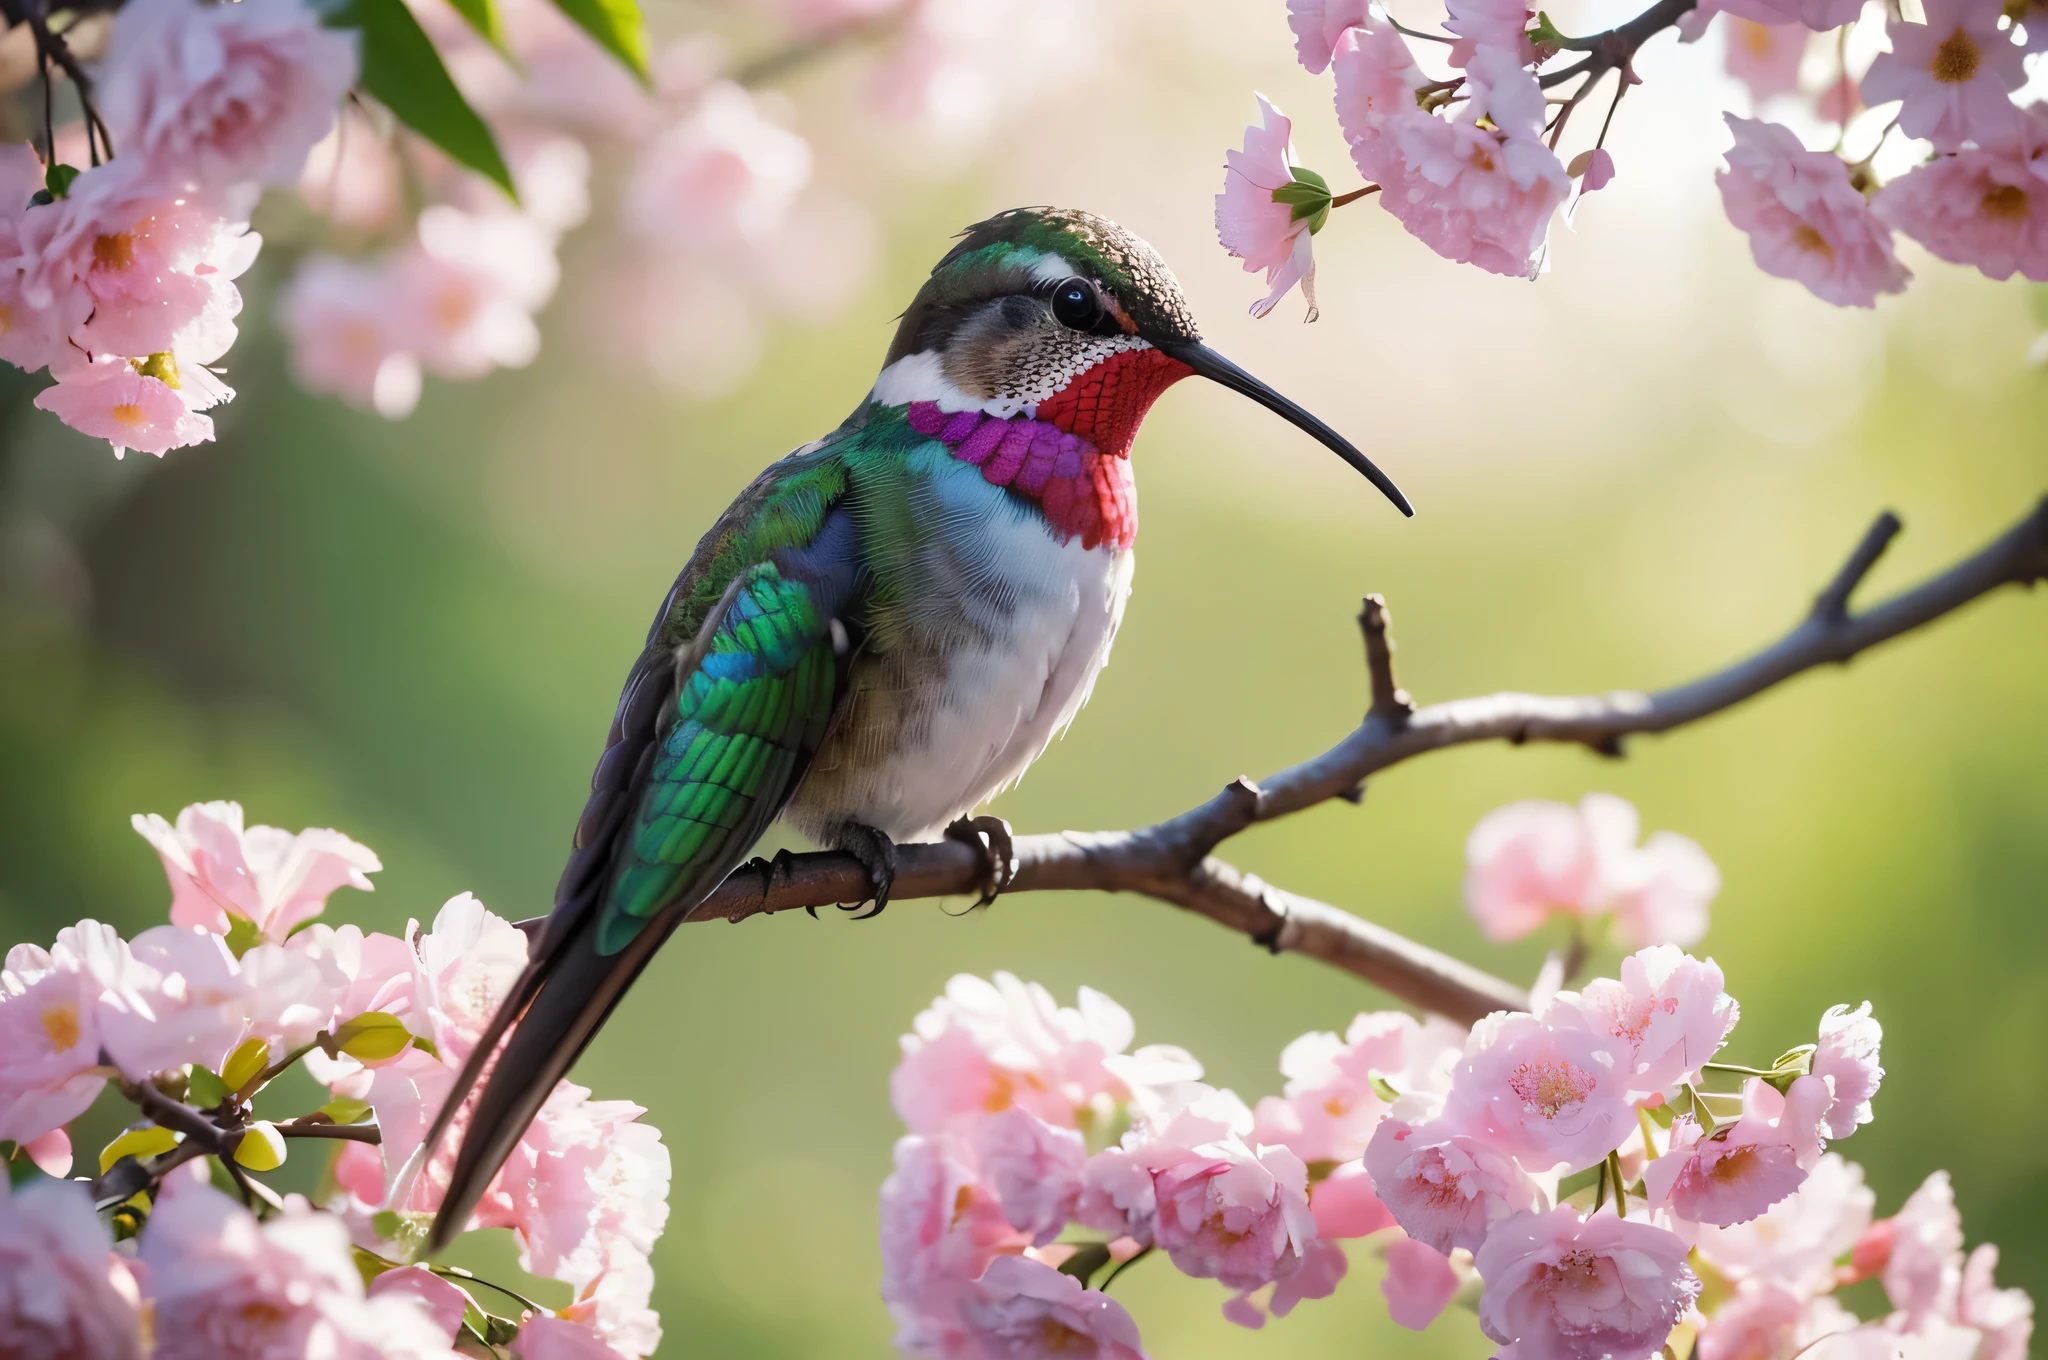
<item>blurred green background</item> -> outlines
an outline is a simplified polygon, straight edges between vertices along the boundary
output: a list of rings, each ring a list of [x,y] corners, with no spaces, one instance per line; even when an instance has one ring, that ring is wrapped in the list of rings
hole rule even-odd
[[[432,385],[419,415],[397,426],[292,391],[266,310],[281,259],[258,266],[218,444],[120,463],[26,407],[34,382],[0,379],[0,940],[39,940],[85,915],[135,931],[162,920],[168,892],[128,815],[235,797],[255,822],[340,827],[383,855],[375,895],[337,894],[329,916],[393,930],[465,889],[512,918],[544,910],[623,675],[654,607],[702,529],[761,465],[834,424],[867,387],[894,315],[957,226],[1011,202],[1061,201],[1104,211],[1151,238],[1179,269],[1213,342],[1350,433],[1403,482],[1422,514],[1404,523],[1334,458],[1218,388],[1171,392],[1138,442],[1143,522],[1137,589],[1113,662],[1077,726],[997,808],[1021,830],[1127,827],[1183,811],[1239,772],[1257,777],[1322,749],[1356,723],[1365,691],[1353,614],[1366,589],[1391,599],[1405,685],[1423,701],[1509,688],[1562,692],[1665,685],[1728,662],[1791,623],[1880,508],[1908,523],[1865,598],[1913,581],[2003,530],[2048,487],[2048,381],[2021,357],[2037,328],[2027,294],[1914,255],[1915,289],[1872,314],[1838,312],[1755,272],[1711,189],[1728,92],[1707,50],[1652,49],[1614,139],[1621,176],[1555,236],[1553,272],[1532,286],[1439,261],[1369,205],[1338,214],[1318,240],[1322,321],[1304,328],[1296,298],[1256,325],[1243,309],[1261,290],[1216,249],[1207,222],[1220,159],[1262,87],[1296,115],[1303,161],[1348,182],[1322,86],[1296,70],[1276,7],[1196,6],[1201,23],[1167,24],[1164,4],[1135,6],[1082,77],[1004,129],[982,155],[868,182],[886,258],[860,303],[838,324],[777,332],[752,380],[710,404],[667,396],[599,357],[560,303],[538,365],[467,386]],[[1733,1052],[1766,1058],[1807,1037],[1827,1004],[1872,999],[1888,1035],[1877,1122],[1848,1142],[1888,1213],[1934,1167],[1953,1172],[1969,1239],[2002,1245],[2002,1280],[2048,1296],[2048,1089],[2040,1078],[2048,986],[2048,597],[2007,591],[1884,650],[1609,762],[1575,750],[1487,748],[1445,753],[1376,778],[1362,807],[1335,804],[1240,838],[1225,853],[1262,874],[1524,980],[1555,938],[1486,946],[1458,899],[1465,834],[1502,801],[1613,790],[1704,845],[1726,875],[1708,942],[1745,1010]],[[577,1074],[602,1095],[643,1101],[674,1154],[672,1217],[655,1259],[669,1355],[863,1357],[890,1353],[876,1288],[875,1199],[897,1128],[885,1094],[896,1038],[953,972],[1011,969],[1066,998],[1087,982],[1130,1008],[1142,1042],[1182,1043],[1249,1100],[1277,1088],[1280,1047],[1388,999],[1326,966],[1264,952],[1150,900],[1028,894],[963,919],[908,901],[871,924],[792,917],[686,930],[657,961]],[[1222,1322],[1223,1291],[1151,1265],[1117,1284],[1156,1356],[1473,1356],[1486,1345],[1465,1313],[1416,1336],[1387,1322],[1366,1252],[1344,1291],[1254,1335]],[[827,68],[791,90],[806,117],[828,112],[848,81]],[[823,139],[824,173],[860,181],[878,151]]]

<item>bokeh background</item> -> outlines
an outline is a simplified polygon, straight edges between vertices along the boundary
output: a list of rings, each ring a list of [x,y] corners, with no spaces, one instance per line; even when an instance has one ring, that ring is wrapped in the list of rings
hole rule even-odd
[[[1907,584],[2002,531],[2048,487],[2048,378],[2023,358],[2042,322],[2028,293],[1910,253],[1915,286],[1872,313],[1836,310],[1754,270],[1712,187],[1723,108],[1748,109],[1709,43],[1652,45],[1612,139],[1620,176],[1554,235],[1551,272],[1533,285],[1442,262],[1368,203],[1339,212],[1318,239],[1321,322],[1302,326],[1297,298],[1256,324],[1244,309],[1263,289],[1215,246],[1208,202],[1259,87],[1296,116],[1300,159],[1349,186],[1324,84],[1296,68],[1278,2],[1119,0],[1084,12],[1042,83],[972,150],[927,157],[839,111],[858,79],[825,61],[783,87],[829,178],[860,191],[877,217],[880,266],[838,322],[770,331],[752,376],[708,400],[651,382],[596,343],[577,286],[605,263],[571,237],[567,279],[534,368],[428,392],[418,416],[397,426],[291,389],[267,308],[285,251],[258,265],[217,444],[123,463],[26,407],[35,384],[6,369],[0,392],[0,940],[43,940],[82,915],[137,931],[162,919],[168,891],[129,814],[236,797],[256,822],[340,827],[383,855],[375,895],[338,894],[329,915],[392,931],[466,889],[513,918],[545,909],[617,692],[652,610],[701,531],[761,465],[835,424],[867,388],[896,312],[959,225],[1018,201],[1086,205],[1146,234],[1176,267],[1213,343],[1350,433],[1402,482],[1422,511],[1407,523],[1323,450],[1221,389],[1182,386],[1161,402],[1139,442],[1142,565],[1117,654],[1078,725],[996,809],[1024,831],[1135,826],[1323,749],[1356,723],[1365,691],[1353,614],[1367,589],[1391,599],[1405,684],[1424,701],[1506,688],[1572,691],[1671,684],[1736,658],[1792,622],[1877,510],[1897,508],[1908,525],[1866,593]],[[1463,840],[1502,801],[1613,790],[1704,845],[1726,875],[1708,943],[1745,1010],[1733,1051],[1754,1060],[1806,1039],[1827,1004],[1872,999],[1888,1035],[1877,1121],[1849,1142],[1888,1213],[1934,1167],[1952,1171],[1970,1240],[2001,1244],[2003,1280],[2048,1297],[2048,1085],[2048,597],[2014,592],[1611,762],[1574,750],[1462,749],[1375,778],[1362,807],[1334,804],[1240,838],[1226,852],[1258,872],[1521,979],[1557,939],[1487,946],[1460,905]],[[686,930],[657,961],[577,1074],[601,1094],[644,1102],[675,1156],[672,1217],[655,1259],[669,1356],[885,1357],[890,1326],[876,1295],[875,1198],[897,1133],[884,1084],[900,1033],[954,972],[1009,969],[1069,999],[1086,982],[1130,1008],[1142,1042],[1182,1043],[1249,1100],[1277,1088],[1281,1046],[1389,1001],[1345,973],[1264,952],[1161,903],[1099,895],[1023,895],[966,918],[908,901],[871,924],[792,917]],[[1465,1312],[1414,1335],[1387,1322],[1366,1250],[1342,1292],[1254,1335],[1221,1320],[1222,1290],[1153,1266],[1117,1283],[1156,1356],[1475,1356],[1487,1345]],[[1619,17],[1585,5],[1553,14],[1567,31]]]

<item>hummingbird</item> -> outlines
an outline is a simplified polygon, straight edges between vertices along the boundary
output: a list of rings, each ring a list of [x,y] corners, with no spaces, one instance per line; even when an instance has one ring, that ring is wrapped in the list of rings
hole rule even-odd
[[[1334,451],[1410,516],[1414,510],[1392,480],[1332,428],[1204,344],[1175,276],[1148,243],[1109,220],[1077,210],[1020,207],[966,229],[904,311],[873,388],[839,427],[773,464],[739,495],[701,540],[661,604],[622,691],[562,878],[524,969],[462,1070],[419,1155],[429,1158],[486,1066],[491,1068],[465,1128],[429,1243],[437,1251],[457,1234],[529,1123],[662,943],[743,860],[777,817],[818,843],[854,853],[871,879],[871,917],[887,906],[897,843],[949,834],[985,847],[993,891],[1009,861],[1007,827],[969,813],[1014,782],[1078,714],[1109,657],[1131,587],[1137,515],[1130,451],[1141,422],[1160,393],[1189,375],[1208,378],[1270,409]]]

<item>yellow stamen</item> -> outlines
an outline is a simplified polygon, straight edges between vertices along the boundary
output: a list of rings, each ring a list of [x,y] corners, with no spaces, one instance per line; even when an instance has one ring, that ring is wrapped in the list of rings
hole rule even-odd
[[[110,413],[116,422],[124,427],[135,428],[145,424],[146,414],[141,406],[133,403],[121,403],[113,407]]]
[[[94,267],[112,270],[128,269],[134,262],[134,239],[128,232],[110,235],[100,235],[94,240],[93,255]]]
[[[1811,224],[1801,224],[1794,232],[1792,237],[1794,244],[1803,250],[1821,255],[1829,260],[1833,260],[1835,253],[1830,243]]]
[[[1959,26],[1940,44],[1929,67],[1929,71],[1939,83],[1965,83],[1974,78],[1980,65],[1981,51],[1976,41]]]
[[[76,1046],[80,1040],[81,1030],[77,1008],[69,1004],[59,1004],[43,1009],[42,1020],[45,1032],[55,1050],[66,1051]]]
[[[2028,215],[2030,202],[2027,192],[2018,186],[2002,185],[1991,189],[1984,194],[1980,202],[1980,211],[1984,216],[2006,220],[2024,219]]]

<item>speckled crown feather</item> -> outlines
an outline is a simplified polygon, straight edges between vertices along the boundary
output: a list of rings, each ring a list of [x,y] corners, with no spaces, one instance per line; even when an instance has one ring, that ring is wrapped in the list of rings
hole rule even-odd
[[[1199,332],[1172,270],[1147,242],[1112,221],[1080,210],[1043,207],[1010,209],[967,228],[953,248],[940,260],[902,318],[886,362],[937,346],[974,308],[992,298],[1032,290],[1031,267],[1046,255],[1058,255],[1102,285],[1136,326],[1139,335],[1149,339],[1200,340]]]

